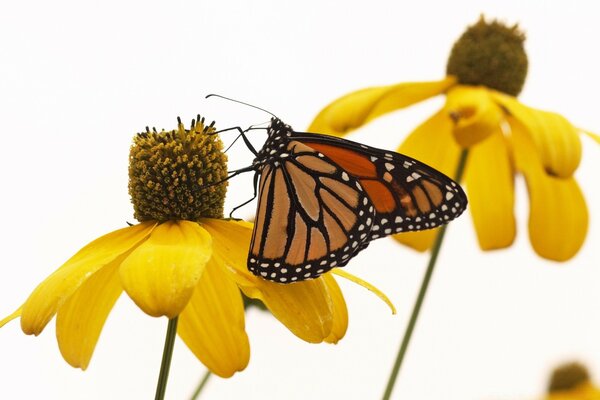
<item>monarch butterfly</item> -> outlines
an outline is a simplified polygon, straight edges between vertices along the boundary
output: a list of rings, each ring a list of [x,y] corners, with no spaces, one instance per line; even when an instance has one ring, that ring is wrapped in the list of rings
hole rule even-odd
[[[281,283],[289,283],[316,278],[335,267],[343,267],[373,240],[396,233],[429,229],[442,225],[459,216],[466,209],[467,199],[461,187],[446,175],[410,157],[397,153],[371,147],[348,140],[322,134],[297,132],[272,114],[268,128],[229,128],[239,130],[241,136],[256,156],[251,166],[234,172],[230,177],[242,172],[254,171],[255,195],[258,199],[256,215],[247,264],[252,273],[265,279]],[[267,129],[267,140],[259,151],[255,151],[244,134],[252,129]]]

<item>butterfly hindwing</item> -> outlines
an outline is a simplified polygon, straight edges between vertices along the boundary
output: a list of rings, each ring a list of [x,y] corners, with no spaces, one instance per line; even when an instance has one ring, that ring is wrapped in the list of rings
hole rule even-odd
[[[335,267],[343,266],[368,243],[370,228],[375,219],[374,207],[358,181],[321,153],[297,141],[290,140],[282,150],[277,163],[265,164],[260,172],[259,199],[255,224],[248,262],[249,269],[254,273],[270,280],[284,283],[314,278]]]

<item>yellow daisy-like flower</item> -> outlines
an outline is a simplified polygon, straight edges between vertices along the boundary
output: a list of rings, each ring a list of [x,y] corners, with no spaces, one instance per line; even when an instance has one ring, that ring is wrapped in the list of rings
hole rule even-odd
[[[445,106],[414,130],[400,146],[398,151],[418,159],[452,176],[456,169],[462,149],[469,149],[465,173],[465,182],[478,241],[483,250],[501,249],[512,245],[516,232],[514,209],[514,180],[516,173],[522,174],[526,181],[530,199],[529,234],[533,248],[541,257],[562,262],[574,256],[583,244],[587,232],[588,214],[584,197],[573,175],[579,164],[581,156],[580,131],[561,115],[524,106],[516,98],[524,83],[527,70],[527,57],[523,48],[524,36],[516,26],[508,27],[497,22],[488,23],[482,18],[473,26],[469,27],[454,45],[447,66],[448,77],[440,81],[405,83],[359,90],[335,100],[318,114],[308,130],[341,136],[382,115],[440,94],[446,94]],[[437,230],[421,231],[394,236],[401,242],[421,251],[430,249]],[[600,142],[600,137],[587,132],[595,140]]]
[[[591,382],[589,374],[586,368],[581,363],[570,363],[558,367],[552,374],[548,389],[548,393],[544,400],[600,400],[600,389]]]
[[[37,287],[18,310],[0,322],[0,327],[19,316],[23,333],[38,335],[55,315],[58,346],[65,360],[74,367],[86,369],[108,314],[123,291],[146,313],[155,317],[179,318],[178,334],[198,359],[217,375],[227,378],[248,365],[250,350],[246,332],[242,294],[261,301],[289,330],[302,339],[312,343],[326,342],[335,343],[343,337],[347,329],[348,317],[344,298],[333,276],[329,273],[312,281],[283,285],[259,279],[247,270],[246,261],[253,224],[222,218],[227,171],[221,142],[217,135],[209,134],[215,129],[198,118],[187,131],[179,122],[178,129],[168,132],[147,131],[136,136],[130,154],[130,192],[139,224],[112,232],[89,243]]]

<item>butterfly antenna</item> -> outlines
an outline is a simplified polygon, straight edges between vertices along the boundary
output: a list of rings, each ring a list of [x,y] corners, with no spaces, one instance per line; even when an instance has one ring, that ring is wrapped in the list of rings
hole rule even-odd
[[[277,116],[269,111],[257,106],[244,102],[230,98],[221,95],[215,94],[210,94],[205,97],[205,98],[214,97],[218,97],[227,100],[245,105],[253,108],[258,109],[271,115],[275,118],[277,118]]]

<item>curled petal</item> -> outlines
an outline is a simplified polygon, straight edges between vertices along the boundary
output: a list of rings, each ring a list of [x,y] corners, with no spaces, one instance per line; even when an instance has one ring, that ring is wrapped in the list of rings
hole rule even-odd
[[[122,292],[118,272],[118,263],[114,262],[95,273],[82,284],[78,289],[58,310],[56,320],[56,332],[58,344],[63,358],[72,366],[86,370],[107,317]]]
[[[319,343],[329,337],[332,331],[333,323],[334,304],[328,291],[328,287],[322,278],[290,284],[279,284],[256,277],[247,268],[247,255],[250,244],[252,228],[251,224],[232,221],[222,221],[210,219],[205,219],[201,222],[214,238],[215,257],[223,262],[225,266],[246,296],[262,301],[272,314],[294,334],[307,342]]]
[[[469,149],[465,180],[470,204],[470,209],[480,246],[484,250],[500,249],[510,246],[515,238],[516,230],[516,223],[514,213],[514,186],[513,177],[514,173],[505,139],[499,128],[490,137]]]
[[[461,150],[453,138],[451,133],[452,129],[452,121],[444,110],[440,110],[435,114],[415,129],[398,148],[398,152],[402,153],[419,160],[439,170],[447,175],[451,176],[455,173],[460,155]],[[402,233],[392,236],[398,241],[419,251],[424,251],[430,248],[437,233],[438,228],[432,230]]]
[[[200,280],[193,293],[188,304],[180,315],[178,327],[178,334],[198,359],[214,373],[225,378],[232,376],[235,372],[244,370],[249,361],[250,351],[248,338],[245,330],[244,309],[240,291],[235,283],[228,275],[223,266],[218,264],[213,257],[207,264]]]
[[[332,269],[333,274],[340,276],[353,282],[365,288],[373,293],[378,297],[385,303],[390,307],[392,314],[396,314],[396,310],[393,304],[385,294],[373,285],[350,273],[346,271],[339,268]]]
[[[557,261],[565,261],[573,257],[581,247],[585,239],[588,225],[588,212],[584,197],[577,183],[574,178],[558,178],[547,174],[543,168],[531,137],[526,132],[525,127],[515,120],[511,120],[516,160],[519,168],[525,176],[529,193],[530,201],[529,235],[534,250],[542,257]]]
[[[152,316],[165,316],[172,318],[178,315],[187,304],[195,286],[198,282],[206,264],[212,254],[212,239],[209,233],[197,223],[186,221],[168,221],[156,227],[148,239],[131,253],[122,263],[119,271],[123,287],[128,294],[143,311]]]
[[[493,100],[490,96],[487,88],[482,87],[462,86],[455,87],[448,91],[445,110],[448,114],[455,122],[453,129],[454,138],[459,145],[466,148],[480,142],[488,137],[497,130],[503,119],[503,113],[501,109]]]
[[[405,83],[387,86],[368,88],[353,92],[333,101],[320,112],[309,127],[309,131],[341,136],[386,113],[406,107],[431,97],[442,93],[455,84],[455,78],[449,77],[441,81]]]
[[[330,336],[333,328],[334,312],[334,305],[324,279],[321,277],[310,281],[306,281],[289,284],[281,284],[256,278],[253,287],[241,287],[245,295],[262,301],[272,314],[294,334],[305,341],[312,343],[320,343]]]
[[[539,154],[539,160],[548,174],[563,178],[571,177],[579,165],[581,158],[581,143],[578,130],[566,119],[559,114],[538,110],[521,104],[516,98],[497,92],[491,92],[493,97],[517,120],[523,125],[524,129],[531,137],[535,146],[532,150]]]
[[[322,275],[333,303],[333,323],[331,333],[323,340],[326,342],[335,344],[344,337],[348,326],[348,312],[345,300],[341,290],[334,277],[329,273]]]
[[[21,316],[22,308],[23,307],[19,307],[18,309],[11,314],[4,318],[5,319],[0,320],[0,328],[1,328],[6,324],[11,321]]]
[[[147,222],[115,231],[101,237],[88,244],[39,285],[32,293],[23,306],[21,321],[21,327],[26,334],[39,334],[58,309],[80,286],[86,279],[103,267],[113,262],[119,261],[132,249],[145,239],[152,231],[155,226],[155,222]]]

